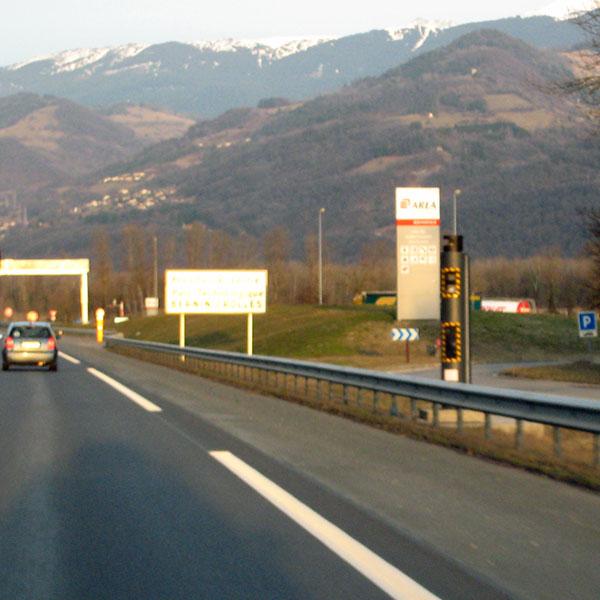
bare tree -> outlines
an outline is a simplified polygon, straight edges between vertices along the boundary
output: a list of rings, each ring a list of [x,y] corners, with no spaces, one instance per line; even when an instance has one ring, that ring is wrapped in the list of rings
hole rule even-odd
[[[151,269],[151,252],[148,251],[150,247],[146,233],[142,227],[138,225],[125,225],[122,231],[125,258],[128,275],[128,281],[127,285],[128,295],[127,299],[133,312],[141,312],[143,308],[144,297],[148,294]]]
[[[188,268],[201,268],[206,266],[207,262],[207,254],[206,249],[207,237],[207,227],[202,223],[196,221],[185,227],[185,247],[186,259]]]
[[[300,296],[301,302],[306,303],[310,303],[317,302],[318,298],[318,284],[317,280],[318,258],[318,241],[316,235],[312,234],[306,237],[305,242],[305,262],[307,273],[307,277]]]
[[[589,42],[585,49],[581,51],[582,71],[574,77],[560,86],[561,90],[570,94],[577,94],[578,98],[586,107],[594,124],[600,123],[600,2],[596,1],[594,9],[577,16],[576,21],[581,28],[587,33]],[[588,244],[589,251],[593,261],[592,280],[589,285],[594,306],[600,306],[600,208],[593,207],[582,212],[591,238]]]
[[[574,20],[588,36],[588,44],[580,52],[581,65],[574,77],[558,85],[561,91],[571,94],[577,94],[580,101],[589,108],[591,117],[597,120],[600,116],[600,111],[598,107],[600,103],[600,2],[596,2],[593,10],[576,15]]]
[[[592,208],[587,212],[585,216],[589,233],[590,233],[590,239],[587,246],[589,254],[593,262],[593,266],[591,272],[591,278],[588,284],[591,292],[591,299],[594,307],[600,307],[600,208]]]
[[[106,229],[99,228],[93,231],[92,240],[92,252],[93,268],[92,293],[95,303],[99,306],[107,306],[111,299],[112,290],[111,288],[112,282],[113,264],[111,254],[111,244],[110,237]]]
[[[291,247],[291,242],[289,232],[285,227],[280,226],[274,228],[267,232],[264,238],[264,253],[266,265],[269,272],[269,296],[274,303],[289,301],[290,293],[290,287],[288,284],[288,276],[290,273],[286,263],[289,259]]]

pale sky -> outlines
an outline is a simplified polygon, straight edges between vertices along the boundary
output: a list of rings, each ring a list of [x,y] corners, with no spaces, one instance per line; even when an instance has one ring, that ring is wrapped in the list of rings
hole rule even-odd
[[[527,14],[557,2],[569,9],[581,4],[582,0],[507,0],[496,2],[467,0],[404,2],[397,0],[258,0],[252,2],[230,0],[28,0],[17,2],[9,1],[3,2],[0,24],[0,66],[68,49],[111,46],[134,42],[155,43],[170,41],[188,42],[226,38],[259,39],[289,37],[337,36],[380,28],[401,27],[419,19],[460,23]]]

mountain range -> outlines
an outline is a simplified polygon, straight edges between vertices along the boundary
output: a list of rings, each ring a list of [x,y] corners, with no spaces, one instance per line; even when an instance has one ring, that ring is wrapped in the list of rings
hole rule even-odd
[[[91,229],[104,226],[115,232],[123,223],[134,222],[164,230],[180,231],[183,224],[199,221],[211,229],[260,238],[277,226],[286,225],[292,238],[294,256],[302,257],[305,240],[314,233],[318,210],[325,208],[327,256],[338,261],[358,258],[365,244],[378,240],[394,248],[393,190],[397,186],[440,186],[443,193],[443,224],[448,222],[451,190],[461,188],[459,222],[473,256],[524,256],[555,246],[568,256],[580,253],[586,241],[578,210],[597,202],[600,141],[591,134],[575,99],[554,92],[554,84],[572,76],[573,63],[569,54],[539,49],[495,30],[477,30],[374,77],[366,77],[337,91],[303,102],[272,100],[254,108],[233,109],[214,119],[197,122],[183,135],[146,147],[132,159],[114,164],[75,185],[46,193],[29,211],[38,228],[8,232],[4,241],[16,256],[85,249]]]
[[[73,182],[74,178],[96,170],[110,163],[132,157],[145,146],[182,134],[193,124],[192,120],[147,107],[125,105],[115,106],[100,112],[61,98],[24,93],[0,98],[0,190],[35,190],[42,186],[57,186]]]
[[[191,44],[175,42],[151,45],[132,44],[115,48],[73,50],[0,68],[0,97],[22,92],[59,96],[90,107],[105,107],[120,103],[146,104],[202,118],[214,117],[232,108],[255,105],[262,99],[281,97],[293,100],[303,100],[334,91],[360,78],[379,75],[420,55],[447,45],[465,34],[484,28],[497,30],[541,49],[565,50],[584,43],[585,39],[580,29],[570,21],[544,16],[522,17],[450,26],[422,23],[400,29],[376,30],[335,39],[290,41],[275,48],[264,43],[229,40]]]

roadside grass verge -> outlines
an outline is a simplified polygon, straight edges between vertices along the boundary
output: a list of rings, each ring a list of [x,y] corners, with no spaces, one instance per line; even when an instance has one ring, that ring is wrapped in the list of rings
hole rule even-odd
[[[559,359],[566,356],[585,355],[587,346],[578,336],[576,318],[561,315],[547,314],[531,314],[525,315],[484,312],[473,312],[472,317],[472,354],[477,362],[512,362]],[[597,338],[592,345],[592,351],[600,352],[600,342]]]
[[[260,394],[273,396],[318,410],[334,414],[396,434],[406,435],[414,439],[436,444],[472,455],[521,468],[600,492],[600,465],[594,467],[594,436],[588,433],[530,423],[523,423],[523,432],[517,441],[514,419],[503,419],[492,427],[492,438],[486,439],[482,413],[474,411],[463,411],[463,427],[458,427],[457,410],[446,409],[442,426],[433,426],[431,416],[432,403],[424,401],[413,401],[404,397],[353,388],[344,388],[340,385],[260,370],[240,367],[189,357],[184,361],[176,354],[167,355],[137,348],[115,346],[112,351],[133,358],[161,365],[249,390]],[[556,451],[556,438],[561,439],[559,456]]]
[[[503,371],[502,375],[513,377],[522,377],[532,379],[560,381],[576,383],[600,385],[600,364],[596,364],[589,361],[579,360],[568,364],[528,367],[516,367]],[[599,391],[599,400],[600,398],[600,389]]]
[[[425,321],[396,323],[394,308],[359,306],[337,307],[304,305],[270,305],[266,314],[254,316],[254,350],[255,354],[305,359],[376,369],[403,369],[407,363],[405,343],[391,341],[391,328],[397,326],[419,327],[421,340],[410,345],[410,364],[427,366],[439,364],[439,356],[435,357],[436,341],[439,335],[439,324],[434,321]],[[540,360],[555,360],[584,354],[586,347],[578,337],[575,318],[558,315],[520,315],[474,312],[472,316],[472,357],[474,362],[515,362]],[[191,346],[240,352],[246,351],[246,316],[187,316],[186,321],[186,345]],[[116,327],[125,337],[178,344],[178,316],[162,316],[135,318]],[[593,349],[600,353],[600,340],[593,340]]]

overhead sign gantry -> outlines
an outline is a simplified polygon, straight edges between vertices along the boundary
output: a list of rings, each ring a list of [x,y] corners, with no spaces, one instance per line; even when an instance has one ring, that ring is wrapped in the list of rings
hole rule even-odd
[[[89,320],[88,307],[89,303],[88,294],[88,276],[90,269],[90,263],[89,259],[2,259],[0,262],[0,276],[80,276],[80,290],[81,320],[82,324],[88,324]]]

